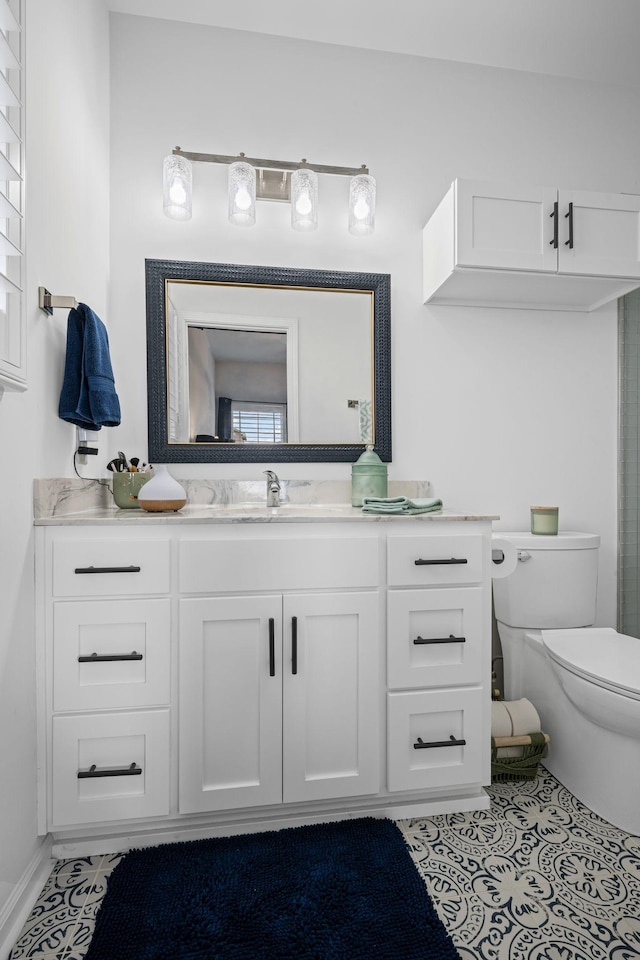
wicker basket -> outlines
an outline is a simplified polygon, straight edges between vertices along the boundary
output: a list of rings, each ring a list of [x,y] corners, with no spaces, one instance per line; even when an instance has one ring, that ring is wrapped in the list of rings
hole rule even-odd
[[[491,766],[492,780],[500,781],[536,779],[539,761],[546,755],[550,736],[541,732],[520,736],[491,738]],[[506,757],[497,755],[502,747],[522,747],[521,756],[512,756]]]

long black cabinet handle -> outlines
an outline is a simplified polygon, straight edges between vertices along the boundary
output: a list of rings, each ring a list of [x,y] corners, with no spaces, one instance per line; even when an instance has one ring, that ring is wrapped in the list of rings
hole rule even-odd
[[[134,762],[128,767],[109,767],[99,768],[94,764],[87,770],[79,770],[77,774],[77,779],[85,779],[109,777],[142,775],[142,768],[138,766]]]
[[[467,564],[468,560],[465,558],[433,559],[425,559],[419,558],[414,561],[415,565],[452,565]]]
[[[298,669],[298,658],[297,660],[298,651],[297,640],[298,642],[297,631],[298,626],[297,621],[297,617],[292,617],[292,640],[291,663],[292,674],[296,676]]]
[[[269,618],[269,673],[270,677],[275,677],[275,622],[274,618]]]
[[[415,749],[437,748],[455,746],[461,746],[466,744],[466,739],[456,739],[452,734],[448,740],[440,741],[425,742],[419,737],[417,738],[417,742],[413,745]]]
[[[87,567],[75,568],[75,574],[94,574],[117,573],[138,573],[142,570],[140,566],[132,565],[126,566],[104,567],[97,567],[91,566]]]
[[[554,249],[558,249],[558,201],[555,201],[553,205],[553,211],[550,215],[554,222],[553,225],[553,239],[549,243]]]
[[[457,637],[452,634],[448,637],[434,638],[424,638],[419,635],[412,641],[416,645],[437,644],[460,643],[466,643],[466,636]]]
[[[90,655],[81,655],[77,658],[79,663],[123,661],[141,661],[144,655],[135,651],[135,650],[128,654],[101,654],[93,653]]]
[[[574,243],[574,235],[573,233],[574,229],[573,202],[569,202],[568,207],[568,211],[566,215],[565,213],[565,218],[568,218],[569,222],[569,239],[565,241],[565,245],[568,245],[570,249],[573,249]]]

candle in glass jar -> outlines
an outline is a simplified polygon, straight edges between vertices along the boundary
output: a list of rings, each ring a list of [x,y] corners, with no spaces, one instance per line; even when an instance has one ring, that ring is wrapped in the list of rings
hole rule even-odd
[[[557,535],[558,531],[558,518],[559,508],[548,506],[531,506],[531,533],[538,535]]]

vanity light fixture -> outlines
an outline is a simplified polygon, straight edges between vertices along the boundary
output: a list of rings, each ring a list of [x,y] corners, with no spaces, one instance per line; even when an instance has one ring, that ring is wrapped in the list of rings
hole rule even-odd
[[[362,236],[373,233],[375,221],[376,182],[365,165],[356,168],[311,164],[304,159],[299,162],[246,158],[242,152],[236,157],[183,151],[178,145],[164,161],[164,212],[168,217],[184,220],[191,218],[192,162],[224,164],[229,165],[228,188],[228,214],[230,222],[240,226],[252,226],[256,219],[255,199],[291,202],[291,227],[298,231],[309,232],[315,230],[318,224],[318,173],[350,177],[348,227],[351,235]]]

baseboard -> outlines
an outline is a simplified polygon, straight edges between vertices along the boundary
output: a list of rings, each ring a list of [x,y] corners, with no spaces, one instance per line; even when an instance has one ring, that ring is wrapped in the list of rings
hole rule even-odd
[[[352,806],[310,811],[282,807],[277,811],[271,810],[267,816],[257,809],[233,817],[207,821],[191,821],[186,817],[163,824],[155,824],[132,833],[115,833],[109,836],[96,834],[90,837],[54,837],[51,853],[54,858],[63,859],[110,854],[167,843],[185,842],[246,833],[254,833],[316,823],[324,823],[361,817],[385,817],[396,820],[486,809],[490,806],[490,798],[483,789],[466,795],[417,802],[408,798],[397,800],[390,796],[378,798],[372,803],[365,802]]]
[[[51,871],[53,864],[51,856],[52,838],[47,835],[36,850],[8,900],[0,911],[0,960],[8,960],[9,955]]]

